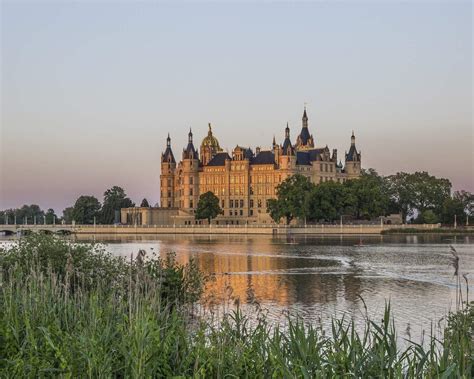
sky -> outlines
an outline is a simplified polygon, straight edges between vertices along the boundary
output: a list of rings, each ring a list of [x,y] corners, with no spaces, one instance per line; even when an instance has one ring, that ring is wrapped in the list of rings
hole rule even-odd
[[[180,158],[190,126],[193,130],[195,146],[199,146],[210,122],[221,146],[230,151],[236,145],[270,148],[273,135],[282,144],[287,121],[293,143],[300,131],[303,106],[307,106],[310,130],[317,146],[337,147],[340,157],[349,149],[351,130],[355,131],[357,147],[362,151],[362,168],[374,168],[383,175],[404,171],[425,171],[451,180],[454,189],[474,190],[472,27],[473,8],[470,1],[374,2],[353,1],[288,3],[282,2],[155,2],[109,1],[51,2],[1,1],[1,56],[0,209],[35,203],[44,208],[54,208],[59,215],[81,195],[93,195],[102,200],[104,191],[114,185],[122,186],[137,204],[145,197],[153,204],[159,201],[160,158],[169,132],[175,157]]]

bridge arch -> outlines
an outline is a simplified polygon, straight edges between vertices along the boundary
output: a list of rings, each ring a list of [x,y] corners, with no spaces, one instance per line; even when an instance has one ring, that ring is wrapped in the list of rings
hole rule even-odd
[[[0,227],[0,233],[4,233],[6,236],[10,236],[15,234],[15,231],[14,231],[10,229],[1,229]]]

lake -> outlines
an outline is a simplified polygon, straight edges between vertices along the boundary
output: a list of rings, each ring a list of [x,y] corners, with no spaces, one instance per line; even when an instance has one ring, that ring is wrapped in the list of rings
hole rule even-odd
[[[390,301],[399,334],[413,337],[421,337],[423,328],[428,333],[432,325],[437,326],[443,316],[455,308],[456,281],[451,261],[450,245],[454,246],[460,258],[460,274],[470,274],[469,278],[474,284],[474,237],[428,235],[410,235],[359,237],[299,237],[289,239],[266,236],[176,236],[95,237],[95,241],[107,243],[107,248],[112,254],[124,256],[136,255],[139,249],[144,249],[148,252],[175,252],[180,262],[186,262],[193,256],[203,273],[215,275],[215,279],[208,287],[205,295],[207,300],[224,307],[231,307],[237,297],[247,313],[252,314],[254,306],[259,305],[274,322],[284,323],[287,310],[308,322],[329,324],[331,316],[346,314],[360,323],[365,314],[364,301],[371,317],[381,317],[386,301]],[[474,288],[471,283],[470,289],[474,297]]]
[[[400,337],[418,340],[424,329],[428,334],[432,325],[436,328],[444,323],[439,321],[451,310],[455,309],[456,281],[451,261],[450,245],[454,246],[460,258],[460,273],[470,274],[469,279],[474,283],[474,237],[428,235],[366,236],[361,238],[348,236],[279,238],[268,236],[145,236],[85,236],[71,237],[78,241],[106,242],[108,251],[115,255],[125,256],[136,255],[139,249],[145,249],[150,256],[152,252],[175,252],[179,262],[187,262],[191,257],[195,259],[203,273],[215,275],[215,280],[210,283],[205,294],[206,302],[216,304],[219,312],[233,306],[235,299],[239,299],[244,311],[253,316],[256,309],[263,309],[274,323],[285,323],[287,311],[300,317],[307,322],[329,325],[331,316],[346,314],[361,325],[365,314],[364,301],[370,316],[377,319],[382,316],[386,300],[390,301]],[[474,286],[470,284],[470,292],[474,298]]]

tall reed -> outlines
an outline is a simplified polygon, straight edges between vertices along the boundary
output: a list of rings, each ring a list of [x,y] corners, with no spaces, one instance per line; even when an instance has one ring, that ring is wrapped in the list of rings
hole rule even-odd
[[[193,319],[190,305],[201,291],[202,278],[194,274],[193,267],[177,265],[172,255],[161,261],[154,261],[153,266],[131,264],[114,280],[114,290],[110,289],[109,276],[95,277],[94,281],[87,281],[69,259],[69,268],[59,273],[48,262],[44,267],[37,261],[26,266],[9,259],[9,266],[0,260],[0,377],[86,377],[91,378],[124,377],[139,378],[180,376],[201,378],[246,377],[328,378],[349,377],[417,378],[422,377],[469,378],[474,376],[473,359],[474,307],[465,303],[459,311],[449,316],[442,342],[432,337],[424,345],[410,342],[402,349],[397,344],[397,334],[391,314],[391,305],[387,303],[382,321],[367,320],[362,332],[358,331],[353,320],[343,318],[333,318],[330,333],[326,333],[320,325],[310,325],[297,318],[289,317],[287,330],[270,324],[264,316],[253,322],[238,308],[225,314],[219,323]],[[72,287],[68,270],[77,274]],[[195,289],[197,293],[182,294]]]

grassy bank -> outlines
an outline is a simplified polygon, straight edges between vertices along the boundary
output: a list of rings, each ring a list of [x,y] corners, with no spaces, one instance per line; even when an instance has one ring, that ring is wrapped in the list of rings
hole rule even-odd
[[[390,229],[382,230],[381,234],[387,235],[388,234],[440,234],[461,235],[474,235],[474,229],[460,228],[439,228],[429,229],[407,228],[394,228]]]
[[[449,317],[442,342],[431,338],[424,347],[413,343],[402,349],[397,346],[397,335],[388,305],[382,320],[367,320],[364,332],[358,332],[350,319],[333,319],[331,333],[325,333],[319,325],[305,325],[296,319],[290,319],[286,331],[270,326],[263,315],[253,324],[238,310],[228,314],[217,324],[195,317],[192,306],[199,298],[205,280],[192,262],[185,266],[177,265],[172,255],[162,260],[125,262],[89,245],[70,245],[53,237],[30,236],[16,247],[0,254],[1,279],[0,298],[0,372],[2,377],[128,377],[138,378],[178,376],[189,377],[332,377],[443,377],[447,378],[472,377],[474,308],[465,305]]]

